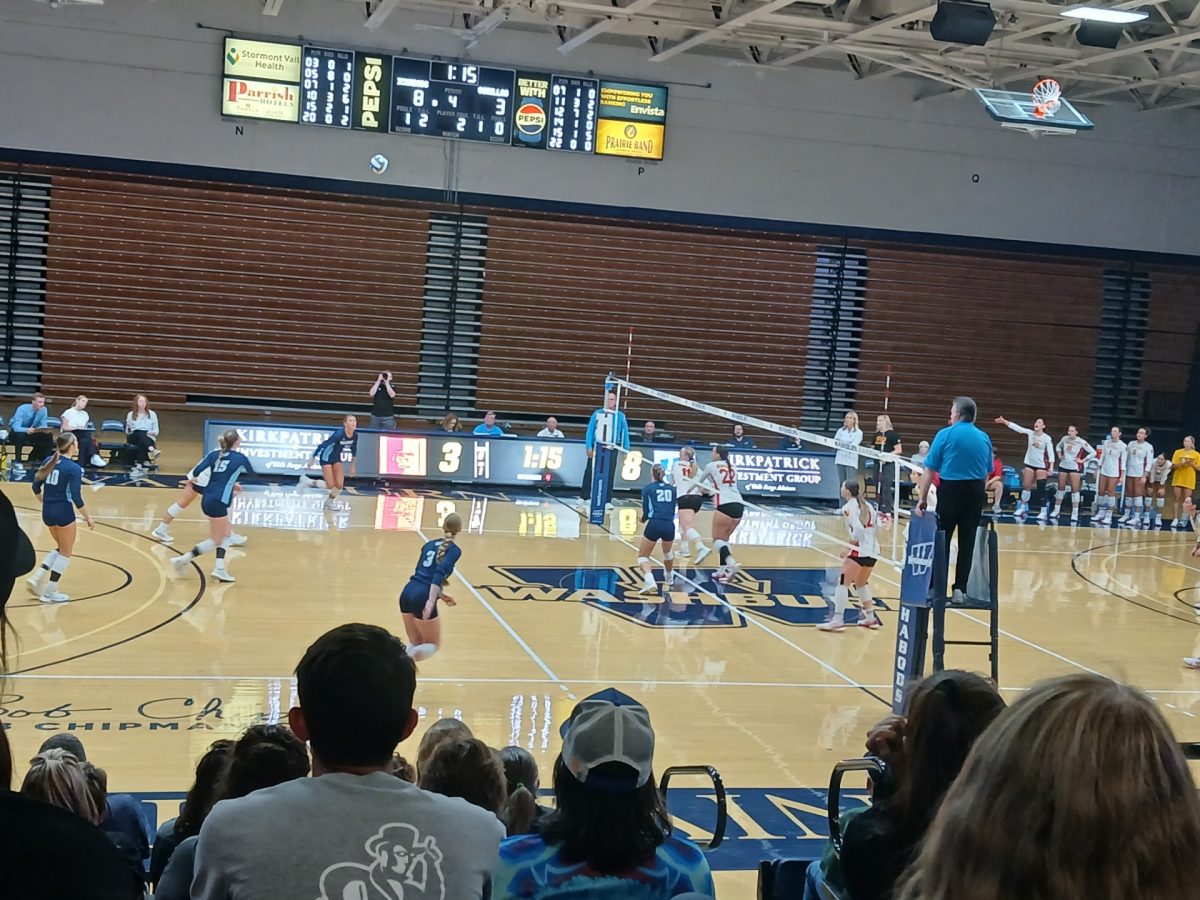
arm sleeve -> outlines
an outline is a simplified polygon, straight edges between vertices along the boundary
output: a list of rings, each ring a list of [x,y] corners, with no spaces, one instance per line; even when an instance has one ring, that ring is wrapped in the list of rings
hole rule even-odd
[[[236,864],[236,860],[231,860],[226,845],[227,841],[220,833],[221,816],[214,810],[203,825],[196,847],[194,870],[194,875],[191,885],[191,900],[230,900],[229,886],[226,882],[226,875]]]
[[[650,495],[648,490],[644,487],[642,491],[642,512],[643,518],[650,519],[651,511]]]
[[[133,416],[132,412],[127,412],[125,419],[125,431],[127,434],[131,434],[133,430]]]
[[[35,478],[32,484],[32,490],[35,495],[40,495],[43,489],[45,481],[41,480]]]
[[[434,572],[434,581],[438,583],[444,583],[453,573],[456,565],[461,556],[461,548],[456,544],[452,544],[448,549],[442,561],[436,568]]]
[[[313,451],[312,455],[315,457],[327,448],[336,440],[338,432],[335,432],[322,441]]]
[[[630,434],[629,432],[627,418],[623,412],[618,412],[618,419],[617,426],[618,430],[617,439],[624,450],[628,451],[630,448]]]
[[[350,448],[352,459],[357,459],[358,439],[359,435],[357,429],[351,440],[351,446]]]
[[[70,476],[68,488],[68,493],[71,500],[77,509],[81,509],[85,506],[82,494],[82,468],[76,467]]]
[[[1028,436],[1032,434],[1032,430],[1023,427],[1013,422],[1007,421],[1007,427],[1013,431]]]
[[[20,406],[14,412],[10,420],[11,430],[17,433],[27,433],[29,429],[28,425],[24,423],[20,416],[21,412]]]
[[[936,434],[925,460],[925,468],[934,471],[940,471],[942,462],[942,456],[944,452],[945,437],[946,431],[943,429]]]
[[[585,436],[585,448],[590,451],[594,449],[595,441],[595,433],[599,411],[595,411],[590,417]]]
[[[153,435],[157,435],[159,432],[159,423],[157,415],[154,411],[149,411],[150,425],[148,432]]]

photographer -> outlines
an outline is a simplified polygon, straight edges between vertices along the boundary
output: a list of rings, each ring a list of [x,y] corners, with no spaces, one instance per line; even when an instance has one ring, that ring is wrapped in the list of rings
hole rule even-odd
[[[373,429],[393,430],[396,426],[394,405],[395,391],[392,386],[392,374],[389,370],[378,374],[369,392],[372,399],[372,410],[369,427]]]

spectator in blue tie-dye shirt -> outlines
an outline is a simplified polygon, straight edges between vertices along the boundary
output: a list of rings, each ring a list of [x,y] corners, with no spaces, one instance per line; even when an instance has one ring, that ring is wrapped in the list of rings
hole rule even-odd
[[[501,842],[499,866],[493,878],[493,900],[575,895],[616,900],[656,900],[694,893],[714,895],[711,870],[699,846],[674,832],[653,777],[654,735],[647,710],[633,699],[611,688],[580,701],[562,728],[563,747],[554,769],[555,810],[537,824],[537,834],[514,837]]]

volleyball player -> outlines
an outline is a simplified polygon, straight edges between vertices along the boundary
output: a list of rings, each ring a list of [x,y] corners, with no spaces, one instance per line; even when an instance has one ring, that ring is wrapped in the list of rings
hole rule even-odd
[[[1197,472],[1200,468],[1200,453],[1196,449],[1194,436],[1184,436],[1182,448],[1175,451],[1172,457],[1172,485],[1175,501],[1175,513],[1171,528],[1179,528],[1185,524],[1184,511],[1185,503],[1191,496],[1196,487],[1197,479]]]
[[[723,446],[713,447],[712,459],[701,472],[700,484],[705,491],[714,495],[716,499],[716,508],[712,522],[712,532],[713,546],[717,549],[721,565],[713,577],[715,581],[731,581],[739,567],[731,552],[728,542],[744,515],[744,503],[736,482],[736,472],[729,459],[729,450]]]
[[[665,472],[662,465],[656,463],[652,469],[652,481],[642,488],[642,522],[646,525],[638,553],[638,564],[644,576],[644,583],[638,594],[652,594],[658,589],[652,574],[651,554],[656,544],[661,541],[665,569],[664,586],[668,590],[673,580],[673,543],[675,536],[675,520],[677,497],[675,487],[664,481]]]
[[[325,509],[331,510],[336,508],[335,502],[344,488],[344,476],[342,458],[344,451],[348,450],[351,456],[350,465],[350,475],[354,478],[356,474],[357,436],[356,432],[357,422],[355,415],[347,415],[344,419],[342,428],[337,430],[314,450],[313,461],[320,464],[324,481],[328,491],[328,497],[324,505]],[[300,485],[305,487],[307,476],[301,476]]]
[[[249,460],[237,450],[241,438],[236,430],[231,429],[222,434],[219,441],[220,449],[211,452],[201,464],[209,474],[208,482],[202,490],[202,510],[209,519],[211,538],[201,542],[182,555],[170,561],[180,571],[195,558],[212,549],[216,548],[216,563],[211,575],[219,581],[231,583],[236,580],[228,571],[225,564],[226,550],[232,545],[228,509],[234,494],[242,489],[236,482],[243,472],[253,472]]]
[[[689,545],[695,544],[695,565],[699,565],[711,552],[711,548],[703,542],[701,534],[695,527],[695,519],[704,502],[704,494],[700,486],[694,483],[689,487],[685,486],[697,478],[698,468],[695,457],[695,450],[689,446],[683,446],[680,451],[680,456],[672,465],[672,483],[676,487],[679,530],[682,537],[681,556],[689,557]]]
[[[992,508],[994,517],[1001,513],[1001,505],[1005,495],[1005,487],[1003,477],[1003,465],[997,452],[993,448],[992,457],[992,469],[988,475],[985,485],[985,492],[994,492],[993,506]]]
[[[58,590],[59,580],[68,568],[76,538],[76,509],[82,514],[89,529],[94,528],[94,523],[85,506],[81,491],[83,469],[70,457],[78,452],[78,440],[68,431],[56,438],[56,451],[43,462],[35,475],[32,488],[42,505],[42,518],[56,544],[56,549],[50,552],[38,570],[27,581],[30,591],[45,603],[66,603],[70,598]]]
[[[462,552],[454,540],[462,527],[462,518],[456,513],[451,513],[443,521],[444,538],[427,541],[421,549],[416,569],[399,596],[399,604],[409,642],[408,655],[415,661],[419,662],[429,658],[438,651],[441,630],[437,604],[442,599],[450,606],[456,606],[455,599],[444,591],[444,584],[453,572]]]
[[[1135,441],[1128,444],[1126,451],[1126,475],[1124,495],[1125,508],[1119,523],[1136,527],[1140,524],[1145,503],[1146,484],[1154,459],[1154,451],[1152,445],[1147,441],[1148,431],[1145,427],[1138,429]]]
[[[1077,427],[1070,424],[1066,435],[1060,439],[1056,447],[1058,462],[1058,488],[1054,509],[1051,516],[1054,521],[1059,518],[1065,496],[1069,494],[1072,499],[1071,523],[1078,523],[1082,498],[1081,489],[1083,462],[1097,452],[1084,438],[1079,436]]]
[[[1162,515],[1168,491],[1168,482],[1172,466],[1171,461],[1167,459],[1164,453],[1160,453],[1155,459],[1149,473],[1147,493],[1144,517],[1144,527],[1160,528],[1163,524]],[[1153,503],[1154,509],[1150,508]]]
[[[204,487],[208,484],[210,473],[204,466],[205,460],[200,460],[189,472],[179,486],[181,490],[175,501],[171,504],[163,515],[158,526],[150,534],[164,544],[171,544],[174,540],[168,529],[169,524],[198,498],[202,496]],[[241,546],[247,543],[248,537],[231,531],[229,546]]]
[[[1045,504],[1045,486],[1053,465],[1052,439],[1044,432],[1044,420],[1040,418],[1035,420],[1033,429],[1027,429],[1000,416],[996,418],[995,422],[1027,437],[1027,451],[1024,458],[1022,474],[1022,488],[1019,502],[1014,515],[1020,517],[1029,514],[1031,502],[1039,508],[1038,519],[1045,520],[1047,516],[1047,508]]]
[[[849,605],[849,592],[852,585],[861,603],[862,612],[857,625],[872,630],[880,629],[881,623],[874,609],[874,599],[867,584],[880,551],[876,532],[877,513],[870,503],[860,497],[860,489],[857,481],[846,481],[841,486],[840,495],[846,501],[841,511],[849,531],[851,546],[844,560],[838,584],[835,590],[833,614],[830,619],[817,626],[820,631],[841,632],[845,627],[844,615]]]
[[[1111,525],[1113,513],[1116,506],[1116,489],[1123,479],[1125,471],[1127,445],[1121,439],[1121,428],[1113,426],[1108,437],[1098,449],[1099,463],[1097,494],[1097,515],[1096,524]]]

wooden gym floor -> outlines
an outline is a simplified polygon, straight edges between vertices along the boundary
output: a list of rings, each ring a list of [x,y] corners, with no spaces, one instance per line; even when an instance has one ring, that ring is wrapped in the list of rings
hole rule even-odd
[[[167,819],[190,783],[194,761],[213,738],[283,716],[295,697],[290,673],[308,644],[325,629],[351,620],[377,623],[404,634],[395,599],[413,566],[419,545],[451,510],[464,516],[463,559],[450,589],[460,606],[443,610],[443,649],[420,667],[418,698],[425,724],[455,714],[492,746],[521,743],[538,757],[547,784],[561,723],[576,699],[615,684],[648,704],[658,734],[657,765],[709,764],[717,767],[732,798],[726,844],[712,855],[722,897],[753,897],[754,863],[764,855],[812,850],[823,831],[823,787],[836,760],[861,755],[864,730],[888,711],[895,617],[885,612],[882,631],[823,634],[812,627],[825,614],[821,595],[838,563],[842,525],[832,515],[782,511],[747,519],[736,551],[745,572],[721,599],[704,576],[667,599],[633,597],[637,510],[620,504],[606,530],[587,526],[564,497],[420,493],[348,496],[348,511],[323,513],[323,492],[248,485],[234,519],[250,543],[229,553],[233,586],[210,580],[211,556],[178,578],[167,563],[171,551],[147,536],[176,490],[113,485],[84,491],[97,530],[83,529],[62,588],[74,599],[62,606],[40,604],[19,583],[8,608],[20,642],[0,707],[22,774],[23,763],[54,730],[75,729],[94,761],[108,769],[112,790],[147,794]],[[1200,740],[1200,672],[1182,670],[1180,657],[1200,652],[1200,623],[1191,605],[1200,601],[1200,560],[1191,559],[1192,534],[1002,524],[1000,681],[1010,699],[1036,679],[1076,670],[1094,670],[1139,684],[1157,697],[1181,740]],[[714,821],[711,790],[694,778],[678,780],[670,801],[683,826],[702,839]],[[4,485],[40,555],[52,548],[28,484]],[[196,503],[171,527],[180,551],[208,534]],[[954,612],[947,619],[951,638],[985,639],[983,614]],[[986,671],[984,650],[949,648],[948,665]],[[881,563],[872,582],[877,597],[896,598],[899,572]],[[165,470],[182,471],[196,448],[166,455]],[[884,534],[885,556],[900,558],[902,533]],[[400,749],[415,756],[416,737]]]

